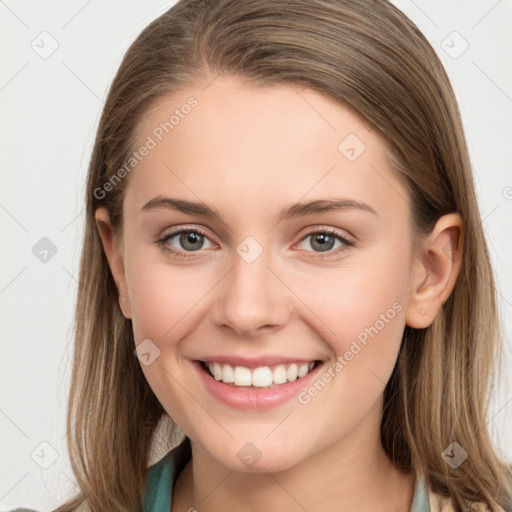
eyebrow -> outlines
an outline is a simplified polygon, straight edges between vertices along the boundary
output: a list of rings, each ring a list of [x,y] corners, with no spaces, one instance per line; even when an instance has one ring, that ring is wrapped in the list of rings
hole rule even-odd
[[[365,203],[345,198],[337,198],[335,199],[329,199],[315,200],[305,203],[297,203],[289,205],[281,210],[278,217],[279,221],[319,214],[332,211],[356,209],[378,215],[378,214],[372,207]],[[141,212],[151,211],[157,209],[163,209],[181,212],[187,214],[205,216],[203,217],[214,218],[224,223],[218,210],[209,206],[204,203],[168,197],[159,195],[149,201],[142,207]]]

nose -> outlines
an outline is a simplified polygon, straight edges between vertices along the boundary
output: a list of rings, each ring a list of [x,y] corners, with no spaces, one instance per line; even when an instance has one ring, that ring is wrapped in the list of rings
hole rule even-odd
[[[233,331],[240,338],[250,339],[277,330],[287,323],[291,314],[292,305],[291,298],[292,294],[276,271],[271,268],[265,250],[256,260],[249,263],[237,254],[234,255],[232,268],[218,285],[212,308],[212,320],[217,326]]]

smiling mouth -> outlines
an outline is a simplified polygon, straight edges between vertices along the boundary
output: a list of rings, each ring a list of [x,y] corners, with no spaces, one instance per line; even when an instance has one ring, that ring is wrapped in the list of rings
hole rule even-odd
[[[242,366],[234,366],[225,363],[209,362],[200,361],[200,364],[204,371],[217,381],[221,381],[233,387],[258,388],[274,388],[301,378],[306,376],[310,371],[321,363],[321,361],[315,360],[316,361],[281,364],[273,366],[264,366],[253,368],[249,368]]]

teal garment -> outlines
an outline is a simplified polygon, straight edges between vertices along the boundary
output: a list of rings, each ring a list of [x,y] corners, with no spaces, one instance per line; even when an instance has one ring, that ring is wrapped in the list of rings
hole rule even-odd
[[[185,438],[182,443],[166,454],[163,458],[150,468],[144,503],[144,512],[170,512],[172,503],[172,495],[174,484],[182,470],[190,459],[191,455],[191,448],[189,438]],[[409,512],[430,512],[430,506],[426,487],[423,478],[417,477],[416,482],[413,501]]]
[[[179,475],[191,457],[191,447],[189,438],[185,437],[181,443],[170,451],[161,459],[157,463],[150,467],[144,498],[144,512],[170,512],[174,485]]]
[[[144,507],[143,512],[170,512],[172,503],[172,494],[175,482],[191,457],[191,447],[189,438],[187,436],[181,443],[170,451],[155,464],[150,467],[148,477],[144,498]],[[416,483],[412,505],[409,512],[430,512],[430,508],[428,496],[423,479],[418,476]],[[36,512],[29,509],[18,508],[9,512]]]
[[[410,512],[430,512],[431,509],[430,506],[428,494],[424,479],[419,475],[417,475],[416,482],[413,499],[411,506]]]

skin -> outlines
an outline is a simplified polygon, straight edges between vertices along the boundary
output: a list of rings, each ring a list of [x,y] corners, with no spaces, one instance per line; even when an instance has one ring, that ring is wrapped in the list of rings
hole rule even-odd
[[[412,242],[407,188],[387,162],[385,141],[342,105],[314,91],[287,85],[259,88],[228,75],[188,87],[161,100],[139,126],[137,148],[153,130],[192,95],[199,103],[130,173],[123,206],[123,233],[113,234],[105,208],[96,211],[97,224],[114,279],[120,291],[123,315],[132,320],[136,345],[148,338],[160,349],[160,355],[142,371],[164,408],[191,439],[193,456],[175,484],[172,510],[215,511],[228,502],[232,510],[263,511],[279,508],[290,511],[409,510],[416,478],[397,469],[386,455],[378,438],[384,389],[391,374],[406,323],[413,328],[428,327],[451,292],[460,268],[461,217],[453,213],[440,218],[434,230],[415,248]],[[366,327],[373,325],[396,302],[403,307],[324,389],[305,406],[293,398],[282,405],[265,411],[241,411],[215,401],[197,378],[190,361],[211,355],[228,354],[251,356],[269,354],[322,360],[327,370]],[[344,197],[371,205],[376,214],[354,208],[277,222],[280,210],[293,202]],[[162,209],[141,213],[142,206],[159,194],[206,203],[220,211],[223,221]],[[203,247],[195,252],[180,244],[179,235],[166,242],[189,258],[179,258],[164,251],[155,241],[182,226],[207,231]],[[329,228],[355,243],[336,255],[340,241],[326,253],[320,251],[307,230]],[[355,161],[349,161],[337,148],[348,134],[355,134],[367,147]],[[264,252],[250,265],[235,250],[248,235],[255,239]],[[256,465],[248,469],[236,455],[247,442],[255,444],[262,456]]]

